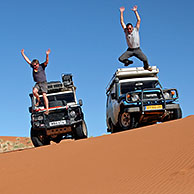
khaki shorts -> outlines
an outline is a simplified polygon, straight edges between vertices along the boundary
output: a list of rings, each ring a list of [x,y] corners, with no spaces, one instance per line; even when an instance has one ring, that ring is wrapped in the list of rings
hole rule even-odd
[[[47,82],[39,82],[41,83],[36,83],[34,87],[35,88],[39,89],[38,90],[38,92],[45,93],[47,93],[48,89],[47,84]]]

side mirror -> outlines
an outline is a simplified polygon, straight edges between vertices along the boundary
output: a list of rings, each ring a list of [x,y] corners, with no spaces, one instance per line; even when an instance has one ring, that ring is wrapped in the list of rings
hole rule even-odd
[[[83,104],[83,103],[82,99],[79,99],[79,105],[82,106]]]
[[[115,83],[119,83],[119,78],[117,76],[115,79]]]

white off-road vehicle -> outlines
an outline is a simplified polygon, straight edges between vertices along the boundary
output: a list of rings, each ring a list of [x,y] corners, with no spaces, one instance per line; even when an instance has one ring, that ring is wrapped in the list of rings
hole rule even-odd
[[[106,114],[107,132],[116,132],[156,123],[161,122],[182,118],[182,112],[180,106],[177,102],[179,97],[176,89],[163,89],[160,83],[157,75],[159,70],[156,66],[152,66],[152,71],[144,70],[144,67],[130,68],[121,68],[116,71],[107,87],[106,91],[107,97],[106,110]]]
[[[47,96],[49,103],[49,115],[44,114],[46,110],[44,104],[42,94],[40,97],[41,102],[38,107],[35,107],[36,102],[36,98],[31,93],[30,96],[32,105],[29,109],[31,116],[31,139],[35,147],[46,145],[49,145],[51,140],[58,143],[63,139],[67,139],[71,138],[74,139],[78,139],[87,138],[87,129],[86,124],[84,120],[84,115],[81,108],[82,104],[82,100],[77,101],[76,96],[76,89],[73,83],[71,74],[62,74],[62,82],[59,81],[55,82],[48,82],[48,91]]]

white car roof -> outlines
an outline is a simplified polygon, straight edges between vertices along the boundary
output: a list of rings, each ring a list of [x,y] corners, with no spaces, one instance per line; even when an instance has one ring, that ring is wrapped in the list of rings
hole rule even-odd
[[[153,71],[146,70],[142,67],[125,68],[121,68],[117,69],[109,83],[106,88],[106,92],[108,92],[112,86],[112,85],[117,77],[120,81],[122,80],[133,79],[137,79],[139,78],[141,80],[145,79],[147,77],[151,78],[155,78],[158,79],[157,76],[158,72],[159,74],[159,69],[155,66],[151,66],[152,70]]]

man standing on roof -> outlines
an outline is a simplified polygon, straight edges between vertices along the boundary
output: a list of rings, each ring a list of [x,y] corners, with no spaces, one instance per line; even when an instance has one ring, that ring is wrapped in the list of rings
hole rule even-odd
[[[126,25],[125,25],[123,17],[123,13],[125,9],[126,8],[122,7],[120,9],[120,22],[123,29],[125,33],[126,39],[128,46],[128,47],[127,51],[122,54],[119,58],[119,61],[125,64],[125,66],[127,66],[133,63],[133,61],[127,59],[129,58],[133,56],[134,56],[143,61],[144,65],[144,69],[151,71],[152,70],[148,63],[147,57],[144,54],[141,50],[140,47],[140,41],[139,32],[140,24],[141,20],[139,15],[137,11],[137,6],[134,6],[132,10],[135,14],[137,19],[137,22],[135,27],[130,23],[129,23]]]
[[[40,92],[42,93],[45,106],[46,109],[45,114],[49,115],[49,110],[48,99],[46,95],[47,91],[47,81],[45,71],[45,67],[46,69],[49,59],[50,50],[49,48],[46,52],[46,61],[43,63],[39,64],[39,61],[36,59],[35,59],[31,62],[28,57],[24,54],[24,49],[22,49],[21,52],[22,55],[28,64],[32,67],[33,71],[33,78],[36,83],[34,87],[33,88],[33,94],[36,98],[37,100],[37,104],[36,102],[35,106],[39,106],[40,102],[40,100],[38,92]]]

